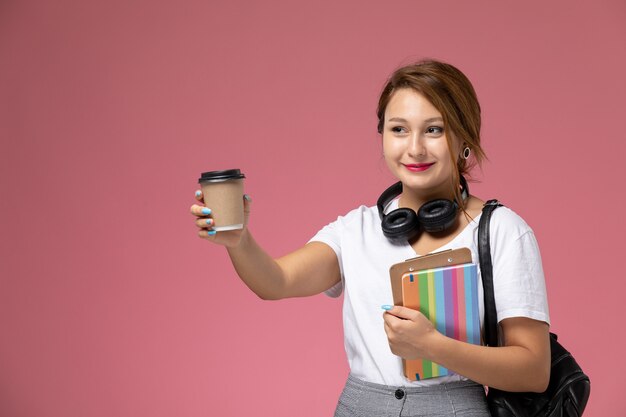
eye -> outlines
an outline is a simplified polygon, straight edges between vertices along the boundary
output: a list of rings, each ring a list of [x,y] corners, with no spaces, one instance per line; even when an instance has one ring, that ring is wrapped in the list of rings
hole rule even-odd
[[[432,136],[440,136],[443,134],[444,130],[444,128],[440,126],[430,126],[426,129],[426,133]]]
[[[406,129],[404,127],[400,126],[393,126],[389,129],[394,133],[406,133]]]

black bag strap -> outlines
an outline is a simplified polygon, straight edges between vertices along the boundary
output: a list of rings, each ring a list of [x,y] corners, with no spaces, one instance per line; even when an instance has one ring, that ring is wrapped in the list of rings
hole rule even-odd
[[[479,259],[484,296],[484,322],[485,342],[487,346],[498,346],[497,325],[497,315],[495,301],[493,279],[493,269],[490,246],[490,220],[492,212],[497,208],[503,205],[494,199],[486,202],[483,208],[478,230],[478,243]]]

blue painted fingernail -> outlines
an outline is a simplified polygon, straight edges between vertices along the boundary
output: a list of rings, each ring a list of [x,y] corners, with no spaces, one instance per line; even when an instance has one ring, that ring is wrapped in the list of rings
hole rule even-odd
[[[246,201],[251,202],[252,200],[250,196],[248,194],[244,194],[244,199],[245,197]]]
[[[206,222],[209,226],[213,221],[212,219],[207,219]]]
[[[202,194],[201,191],[199,191],[199,190],[195,192],[196,197],[198,197]]]
[[[203,208],[201,212],[203,213],[201,214],[208,215],[212,213],[211,209],[204,207],[206,208]]]
[[[210,230],[209,232],[208,230],[208,235],[211,236],[215,235],[217,232],[214,230]]]
[[[381,306],[382,309],[387,311],[392,309],[393,307],[392,305],[388,305],[386,304]]]

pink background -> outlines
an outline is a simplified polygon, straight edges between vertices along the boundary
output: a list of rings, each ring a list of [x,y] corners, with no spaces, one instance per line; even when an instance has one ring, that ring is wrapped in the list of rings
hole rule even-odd
[[[554,329],[590,375],[594,390],[585,416],[623,415],[624,335],[622,322],[625,289],[623,267],[625,144],[626,5],[622,0],[526,2],[463,1],[317,2],[95,1],[64,0],[43,2],[6,0],[0,3],[0,244],[0,417],[78,416],[331,416],[348,370],[342,343],[341,301],[323,296],[274,302],[259,301],[237,278],[223,249],[198,239],[189,210],[200,171],[238,167],[247,175],[246,190],[254,199],[250,229],[271,254],[278,256],[305,243],[322,226],[360,204],[373,204],[381,191],[393,181],[382,160],[374,113],[377,97],[386,77],[398,66],[424,57],[443,59],[460,67],[473,81],[484,109],[483,143],[490,159],[471,190],[482,198],[498,197],[525,218],[540,239]]]

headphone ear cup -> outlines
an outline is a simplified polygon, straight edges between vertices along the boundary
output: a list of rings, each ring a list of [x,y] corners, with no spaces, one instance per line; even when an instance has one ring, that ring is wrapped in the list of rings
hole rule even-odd
[[[428,202],[421,206],[417,214],[417,220],[425,231],[431,233],[439,232],[445,230],[453,225],[456,219],[458,206],[455,202],[444,199],[436,199]]]
[[[418,221],[418,216],[415,211],[409,208],[399,208],[385,215],[381,223],[384,235],[392,241],[408,241],[415,237],[420,231],[420,225]]]

